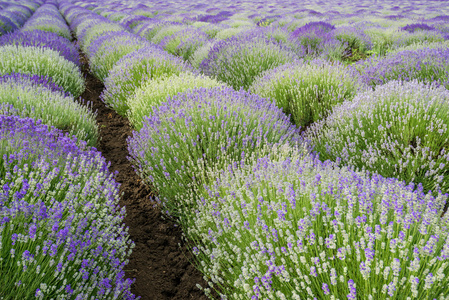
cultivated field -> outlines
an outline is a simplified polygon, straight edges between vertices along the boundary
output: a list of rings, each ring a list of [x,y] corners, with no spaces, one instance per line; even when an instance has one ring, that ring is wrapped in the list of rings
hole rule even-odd
[[[0,2],[0,299],[202,299],[282,300],[317,299],[449,299],[449,152],[449,4],[443,1],[242,1],[143,1],[9,0]]]

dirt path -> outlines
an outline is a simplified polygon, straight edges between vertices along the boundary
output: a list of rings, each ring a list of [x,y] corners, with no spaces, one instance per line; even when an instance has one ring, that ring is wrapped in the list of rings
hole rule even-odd
[[[120,201],[120,206],[126,206],[127,216],[124,223],[129,227],[129,235],[136,245],[130,258],[130,262],[126,268],[127,277],[137,279],[132,287],[132,292],[143,300],[187,299],[206,300],[207,298],[196,286],[197,282],[205,286],[201,273],[189,263],[190,253],[186,251],[185,247],[181,248],[177,245],[181,242],[181,230],[168,221],[161,219],[161,213],[157,208],[153,208],[150,190],[143,185],[126,158],[128,154],[126,138],[133,133],[127,119],[122,117],[112,110],[106,107],[99,97],[104,87],[102,83],[91,75],[84,67],[83,72],[87,77],[87,88],[82,98],[93,103],[93,108],[98,114],[97,119],[100,129],[101,140],[97,146],[107,160],[111,162],[110,170],[119,172],[117,179],[121,186],[122,197]]]

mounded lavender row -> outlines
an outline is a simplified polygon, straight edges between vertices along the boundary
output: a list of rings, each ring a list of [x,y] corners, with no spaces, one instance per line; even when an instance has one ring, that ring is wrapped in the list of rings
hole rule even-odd
[[[370,176],[345,168],[339,168],[329,161],[323,163],[317,158],[289,154],[287,158],[275,159],[267,157],[254,159],[252,163],[237,163],[222,171],[214,174],[215,181],[191,193],[184,201],[195,203],[196,210],[189,214],[185,235],[194,240],[192,248],[198,259],[198,265],[209,280],[209,287],[204,287],[206,293],[213,297],[210,289],[215,289],[221,298],[232,299],[381,299],[419,298],[423,295],[432,299],[444,298],[448,295],[447,280],[449,249],[448,215],[441,217],[447,196],[433,196],[395,179],[389,179],[376,175]]]
[[[2,35],[16,30],[23,26],[25,22],[26,22],[44,1],[28,1],[24,1],[14,2],[8,2],[5,8],[0,10],[0,36]]]
[[[35,14],[26,22],[21,30],[26,32],[27,31],[31,31],[38,30],[56,33],[56,34],[65,38],[70,41],[72,40],[72,36],[69,28],[56,6],[52,4],[44,4],[36,10]]]
[[[393,80],[400,80],[409,81],[417,79],[421,82],[430,83],[435,82],[449,89],[449,50],[447,45],[442,44],[441,47],[431,48],[424,47],[416,50],[406,50],[393,53],[383,58],[374,57],[358,63],[355,67],[359,70],[364,81],[372,86],[383,84]]]
[[[207,173],[225,168],[230,162],[243,160],[252,153],[265,153],[267,145],[289,143],[294,144],[299,141],[299,133],[296,127],[291,124],[287,116],[272,103],[258,96],[241,90],[237,92],[230,88],[220,86],[212,88],[198,88],[169,97],[167,101],[153,107],[149,115],[144,118],[141,129],[128,139],[130,158],[142,179],[157,190],[161,204],[169,215],[180,217],[193,209],[189,204],[176,200],[182,195],[196,186],[215,180]]]
[[[449,91],[443,87],[427,84],[422,84],[415,80],[410,82],[392,81],[384,85],[377,87],[375,91],[369,91],[359,94],[351,101],[346,102],[336,107],[328,118],[311,126],[306,133],[308,141],[320,155],[321,159],[341,160],[343,164],[352,166],[378,173],[386,177],[395,177],[408,182],[422,183],[425,191],[442,191],[449,194],[449,176],[447,167],[449,163],[449,137],[448,133],[449,123]]]
[[[209,77],[188,72],[184,72],[179,74],[165,75],[147,82],[140,88],[136,90],[134,95],[128,99],[128,103],[129,109],[127,113],[130,122],[137,131],[138,131],[142,128],[144,121],[151,113],[153,109],[165,102],[168,98],[195,88],[211,88],[219,86],[226,87],[226,84],[213,79]]]
[[[128,257],[134,246],[123,226],[125,210],[118,207],[119,187],[100,152],[93,148],[86,147],[85,143],[69,137],[59,130],[32,119],[0,115],[0,155],[1,159],[0,178],[0,236],[2,243],[0,250],[1,263],[0,268],[0,294],[8,299],[92,299],[136,299],[129,291],[132,281],[125,278],[123,268],[128,262]]]
[[[77,103],[72,95],[78,96],[83,92],[85,83],[79,68],[73,63],[63,58],[64,43],[60,40],[52,41],[47,32],[38,31],[8,36],[0,51],[3,73],[0,79],[0,163],[0,184],[2,188],[0,195],[0,255],[0,295],[10,299],[137,299],[130,291],[132,280],[126,278],[124,270],[134,245],[123,224],[125,209],[119,207],[119,186],[100,152],[91,146],[96,144],[99,132],[94,116],[88,105]],[[55,18],[59,13],[52,4],[50,10],[43,10],[34,20],[35,25],[50,15]],[[42,37],[47,40],[31,41],[26,37],[38,39]]]
[[[56,51],[46,48],[32,46],[10,45],[0,46],[0,75],[15,73],[20,73],[32,75],[47,76],[51,77],[57,85],[63,87],[65,91],[69,92],[75,97],[80,96],[85,88],[85,81],[80,70],[74,63],[67,60]]]
[[[30,117],[37,120],[42,120],[43,124],[50,125],[65,131],[81,140],[85,141],[91,146],[95,146],[99,137],[98,128],[94,114],[88,105],[77,103],[73,97],[58,86],[54,84],[52,79],[44,76],[16,74],[0,76],[0,104],[7,104],[3,110],[0,105],[0,113],[9,115],[14,114],[18,114],[23,117]],[[10,110],[9,106],[13,106],[14,110]]]
[[[65,38],[58,35],[56,33],[39,30],[34,30],[25,32],[17,31],[4,35],[0,37],[0,46],[9,45],[23,46],[26,47],[32,46],[42,48],[50,49],[56,51],[67,60],[74,63],[78,68],[80,65],[79,50],[74,44]]]
[[[194,71],[190,66],[174,56],[164,52],[162,48],[147,41],[139,36],[124,30],[120,31],[115,30],[117,25],[111,25],[112,31],[107,30],[108,26],[113,23],[83,9],[67,4],[62,9],[75,32],[79,33],[78,38],[89,45],[82,46],[89,60],[90,69],[94,75],[105,83],[105,90],[100,97],[110,107],[116,110],[119,114],[126,115],[128,108],[127,102],[142,85],[148,84],[162,76],[178,75],[185,71]],[[150,107],[151,103],[147,103],[146,106]],[[75,14],[79,11],[79,17]],[[103,28],[101,32],[99,28]]]
[[[115,64],[124,56],[132,52],[143,48],[150,45],[145,40],[138,36],[127,32],[111,32],[103,35],[94,40],[88,48],[86,53],[89,59],[89,64],[91,72],[99,79],[103,82],[108,77]]]
[[[267,71],[258,76],[250,88],[250,91],[263,97],[272,99],[286,113],[291,115],[294,123],[299,126],[307,126],[327,116],[334,106],[344,101],[351,100],[359,92],[367,88],[359,77],[357,73],[338,63],[333,64],[325,60],[314,60],[310,62],[302,61],[294,63],[286,64],[272,70]]]
[[[132,52],[124,56],[114,65],[104,83],[105,89],[100,97],[107,105],[122,115],[126,115],[129,109],[128,101],[136,92],[141,86],[150,81],[155,80],[162,76],[178,75],[185,72],[194,72],[193,68],[178,58],[167,53],[156,46],[149,45],[138,50]]]

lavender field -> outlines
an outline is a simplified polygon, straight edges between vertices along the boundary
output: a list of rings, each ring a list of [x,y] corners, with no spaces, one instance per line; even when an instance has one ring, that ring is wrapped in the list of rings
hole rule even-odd
[[[224,1],[145,1],[9,0],[0,2],[0,299],[240,299],[244,300],[355,299],[449,299],[449,122],[449,3],[442,1]]]

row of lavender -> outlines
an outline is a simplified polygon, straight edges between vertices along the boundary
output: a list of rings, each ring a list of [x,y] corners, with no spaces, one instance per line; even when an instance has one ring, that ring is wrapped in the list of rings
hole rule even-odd
[[[24,1],[10,2],[0,2],[0,36],[6,33],[16,30],[22,26],[27,21],[40,5],[42,5],[43,1],[36,1],[22,0]]]
[[[117,18],[131,26],[123,26],[68,3],[63,11],[89,57],[92,72],[105,83],[104,102],[127,117],[138,131],[129,140],[129,152],[137,171],[148,184],[157,189],[161,206],[182,225],[209,283],[222,297],[235,299],[372,298],[401,296],[415,298],[423,294],[433,298],[447,297],[448,217],[442,215],[447,197],[437,190],[448,191],[447,155],[448,95],[446,88],[448,62],[444,44],[417,52],[400,52],[399,56],[375,57],[354,68],[322,59],[300,59],[297,53],[271,37],[276,28],[257,28],[207,47],[200,66],[207,77],[175,57],[160,50],[172,41],[189,35],[178,24],[132,16],[104,13],[111,19]],[[299,45],[308,32],[337,30],[330,24],[316,21],[294,30]],[[153,45],[129,32],[140,27],[146,28]],[[309,126],[304,133],[290,123],[286,110],[298,125]],[[344,165],[355,165],[385,176],[357,171]],[[381,80],[369,73],[369,68],[382,74]],[[232,90],[229,86],[237,88],[243,87],[253,93]],[[320,152],[320,156],[308,153],[312,147]],[[321,160],[334,154],[334,162]],[[403,64],[391,64],[403,56]],[[190,51],[174,52],[181,57]],[[274,104],[260,97],[272,97]],[[385,177],[398,177],[404,181]],[[154,46],[159,41],[162,47]]]
[[[115,175],[108,170],[109,164],[94,147],[98,139],[98,128],[88,103],[78,98],[85,89],[85,80],[81,74],[78,48],[71,42],[72,38],[69,28],[58,10],[56,2],[46,1],[21,28],[0,38],[0,187],[0,299],[136,299],[130,292],[131,280],[125,278],[124,268],[134,246],[123,224],[125,209],[119,208],[119,185],[115,180]]]

